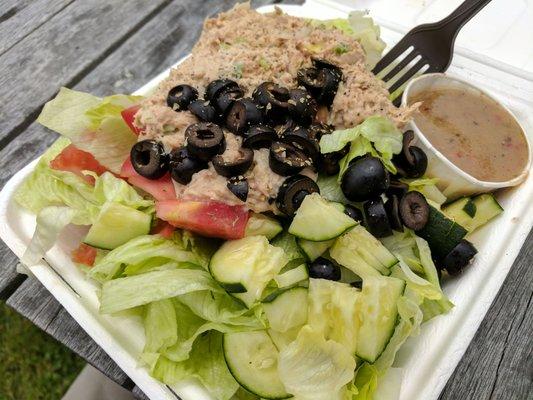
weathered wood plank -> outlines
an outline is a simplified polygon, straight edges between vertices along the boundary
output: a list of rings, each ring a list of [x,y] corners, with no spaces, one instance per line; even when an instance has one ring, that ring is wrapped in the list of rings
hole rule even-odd
[[[533,347],[532,343],[533,321],[533,271],[531,267],[533,258],[533,231],[529,236],[502,287],[463,358],[440,396],[440,400],[471,399],[481,400],[530,399],[533,392]]]
[[[0,12],[0,38],[3,38],[0,42],[0,55],[1,55],[29,34],[40,27],[51,18],[73,2],[75,0],[4,0],[1,5]]]
[[[138,386],[134,386],[132,390],[132,393],[136,400],[149,400],[147,396],[142,391]]]
[[[34,278],[29,278],[16,290],[6,303],[41,329],[69,348],[114,381],[131,389],[134,385],[127,376],[111,359],[85,332],[52,295]]]
[[[134,33],[169,3],[169,0],[161,0],[147,1],[139,0],[102,2],[97,0],[86,0],[66,8],[5,53],[0,58],[0,108],[0,148],[21,132],[34,121],[42,105],[55,94],[59,87],[63,85],[71,86],[75,84]]]
[[[26,276],[16,272],[16,267],[18,260],[12,253],[3,242],[0,245],[0,300],[4,300],[11,296],[11,295],[22,283],[25,280]]]

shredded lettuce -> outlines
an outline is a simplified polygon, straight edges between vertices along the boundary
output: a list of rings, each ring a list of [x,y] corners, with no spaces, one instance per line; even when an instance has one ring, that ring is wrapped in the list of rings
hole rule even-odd
[[[62,87],[56,97],[45,105],[37,121],[46,127],[70,139],[74,145],[80,149],[90,153],[105,167],[116,174],[120,173],[122,165],[128,156],[132,146],[136,143],[137,139],[131,130],[121,117],[120,111],[139,102],[140,98],[136,96],[115,95],[101,99],[95,96]]]
[[[332,340],[325,340],[321,333],[314,331],[310,326],[306,326],[301,329],[296,340],[290,344],[280,352],[278,367],[280,377],[288,392],[294,395],[299,400],[328,400],[343,399],[346,392],[346,386],[353,378],[356,364],[354,358],[344,346]]]
[[[163,351],[172,346],[178,341],[178,320],[172,299],[162,299],[162,300],[151,302],[145,306],[143,318],[146,339],[145,341],[144,353],[154,353]]]

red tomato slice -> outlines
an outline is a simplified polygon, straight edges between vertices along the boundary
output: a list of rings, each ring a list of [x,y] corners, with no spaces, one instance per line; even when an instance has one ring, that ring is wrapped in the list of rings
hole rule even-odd
[[[95,181],[93,177],[82,174],[82,171],[90,171],[94,172],[98,175],[100,175],[107,171],[94,157],[91,153],[80,150],[72,144],[62,150],[62,152],[55,157],[50,163],[50,167],[53,169],[72,172],[86,180],[90,184],[94,185]]]
[[[226,239],[238,239],[244,237],[245,230],[249,215],[247,209],[242,206],[233,206],[218,202],[186,201],[177,199],[156,202],[156,213],[158,217],[168,222],[176,227],[192,231],[204,236],[221,238]]]
[[[121,111],[121,114],[123,119],[130,128],[136,135],[140,135],[140,130],[134,125],[134,121],[135,115],[138,111],[140,109],[140,105],[134,105]]]
[[[97,249],[88,245],[81,243],[77,249],[73,250],[71,254],[71,258],[74,262],[84,264],[89,266],[93,266],[94,264],[97,253]]]
[[[157,220],[156,224],[151,230],[150,234],[158,234],[166,238],[168,238],[172,237],[173,232],[177,229],[176,228],[167,222],[162,220]]]
[[[169,173],[156,180],[151,180],[143,177],[136,172],[133,167],[129,157],[124,163],[121,170],[120,176],[127,179],[129,183],[145,191],[153,196],[157,200],[171,200],[176,199],[176,193]]]

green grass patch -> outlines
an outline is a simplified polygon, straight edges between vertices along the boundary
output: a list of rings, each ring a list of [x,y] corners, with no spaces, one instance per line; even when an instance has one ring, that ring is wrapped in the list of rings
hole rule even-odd
[[[1,302],[0,303],[0,400],[17,400],[26,399],[55,400],[60,399],[85,364],[83,360],[77,356],[68,349]]]

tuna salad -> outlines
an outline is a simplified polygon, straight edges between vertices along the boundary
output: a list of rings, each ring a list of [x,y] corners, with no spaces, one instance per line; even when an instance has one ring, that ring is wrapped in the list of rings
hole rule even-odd
[[[205,22],[202,34],[191,55],[172,71],[151,96],[144,99],[133,123],[140,133],[139,141],[154,141],[163,145],[163,151],[170,154],[170,166],[177,197],[188,200],[211,200],[233,205],[243,205],[255,212],[279,212],[278,192],[286,177],[299,174],[315,180],[317,167],[324,162],[317,153],[320,136],[336,129],[351,128],[373,115],[385,116],[400,128],[410,118],[413,109],[396,108],[389,99],[389,94],[382,81],[377,79],[366,67],[366,54],[358,39],[341,30],[284,14],[279,10],[269,14],[260,14],[244,4]],[[190,133],[198,123],[214,124],[221,130],[220,141],[210,155],[191,155]],[[243,164],[241,148],[251,149],[248,155],[237,176],[227,172],[228,165]],[[271,168],[277,159],[278,167]]]

